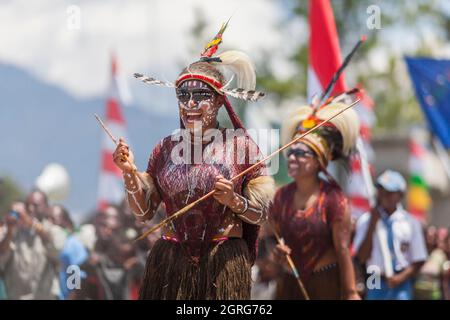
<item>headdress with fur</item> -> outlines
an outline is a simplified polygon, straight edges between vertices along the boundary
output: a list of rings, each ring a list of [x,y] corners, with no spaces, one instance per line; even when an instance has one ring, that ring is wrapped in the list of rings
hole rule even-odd
[[[184,69],[174,83],[163,81],[137,73],[133,74],[136,78],[148,84],[156,85],[175,88],[180,86],[184,82],[188,80],[196,79],[204,82],[211,86],[217,93],[225,97],[224,104],[234,128],[240,128],[245,129],[241,121],[235,112],[227,97],[228,96],[249,101],[256,101],[265,96],[265,93],[255,90],[256,80],[255,68],[248,55],[242,52],[233,50],[224,52],[216,56],[214,56],[219,46],[222,42],[222,36],[227,27],[228,23],[223,24],[216,36],[207,44],[199,60],[191,64]],[[223,74],[219,69],[227,69],[233,73],[237,83],[237,88],[229,89],[227,80]]]
[[[170,87],[179,87],[185,80],[197,79],[207,83],[218,93],[249,101],[255,101],[263,97],[265,93],[255,90],[256,80],[255,69],[253,64],[248,55],[242,52],[233,50],[224,52],[213,57],[222,41],[222,36],[229,22],[221,26],[221,28],[214,38],[207,44],[199,60],[193,63],[184,69],[174,83],[163,81],[137,73],[134,74],[136,78],[148,84]],[[228,89],[226,80],[219,68],[227,69],[233,73],[237,81],[237,88]]]
[[[347,157],[355,146],[359,132],[360,125],[358,116],[355,111],[350,109],[330,121],[298,141],[305,144],[315,152],[322,167],[326,169],[328,161]],[[303,106],[298,108],[287,118],[282,127],[281,133],[282,143],[285,144],[323,121],[347,107],[347,105],[341,102],[333,102],[316,109],[311,106]]]
[[[145,83],[167,87],[176,88],[186,81],[195,79],[205,82],[219,94],[224,96],[224,103],[226,110],[235,129],[241,128],[245,131],[243,124],[234,110],[227,97],[228,96],[249,101],[255,101],[265,96],[263,92],[255,91],[256,80],[255,69],[253,64],[248,55],[239,51],[227,51],[215,56],[218,47],[222,41],[223,34],[229,22],[221,26],[221,28],[214,38],[207,44],[199,60],[186,67],[180,74],[174,83],[163,81],[136,73],[135,77]],[[262,176],[249,182],[248,186],[244,191],[251,200],[259,203],[265,211],[272,197],[268,193],[273,187],[273,181],[269,177]],[[247,223],[243,221],[243,239],[248,243],[252,264],[256,255],[257,242],[259,226]],[[227,88],[232,79],[227,80],[220,69],[228,69],[236,80],[237,88]]]

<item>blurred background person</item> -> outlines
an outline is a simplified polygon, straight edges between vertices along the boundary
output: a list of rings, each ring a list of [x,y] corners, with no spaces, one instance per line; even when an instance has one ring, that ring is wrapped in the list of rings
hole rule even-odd
[[[50,209],[49,219],[55,224],[63,228],[67,236],[59,256],[60,262],[59,278],[61,291],[60,298],[63,299],[69,299],[73,289],[80,289],[72,286],[68,281],[70,275],[75,274],[72,272],[79,272],[74,276],[81,277],[85,275],[85,274],[81,272],[80,266],[89,258],[89,252],[76,232],[74,224],[66,208],[60,205],[53,205]],[[79,267],[74,271],[73,267]]]
[[[447,260],[446,245],[448,237],[448,231],[444,228],[437,228],[433,226],[429,226],[425,230],[428,253],[428,258],[417,276],[414,286],[414,298],[421,300],[438,300],[443,299],[443,283],[444,265]]]
[[[6,232],[0,243],[0,269],[3,273],[8,299],[57,299],[61,293],[57,275],[59,263],[58,259],[59,251],[56,239],[62,240],[64,233],[60,227],[54,225],[46,219],[48,205],[45,195],[38,191],[34,191],[29,194],[26,203],[17,201],[12,204],[10,213],[5,217],[6,223]]]
[[[351,216],[347,196],[327,170],[329,162],[340,159],[346,160],[355,145],[359,132],[359,122],[355,111],[350,109],[323,126],[300,139],[286,150],[287,165],[289,175],[294,181],[278,189],[271,207],[269,221],[284,239],[285,243],[276,245],[274,252],[278,262],[284,266],[285,271],[278,281],[276,299],[306,299],[300,290],[292,271],[287,265],[286,255],[290,255],[300,275],[310,299],[354,300],[360,298],[356,291],[355,276],[350,250]],[[308,105],[296,109],[282,126],[282,143],[286,144],[329,117],[343,110],[348,105],[338,102],[334,102],[316,109]]]
[[[74,232],[75,230],[75,226],[71,218],[69,213],[66,208],[61,205],[52,205],[49,209],[49,219],[53,224],[58,226],[62,228],[65,232],[70,234]]]
[[[131,283],[137,263],[133,245],[126,237],[126,231],[121,223],[121,215],[117,206],[109,206],[104,210],[99,211],[96,215],[94,225],[95,225],[96,241],[88,260],[81,266],[82,270],[86,273],[86,277],[82,280],[81,289],[74,292],[73,299],[114,300],[120,300],[129,299],[132,291],[130,288]]]
[[[420,223],[402,207],[401,202],[407,187],[406,182],[399,172],[388,170],[380,175],[376,181],[377,191],[377,204],[370,212],[363,214],[357,223],[356,232],[353,244],[359,261],[366,265],[368,274],[370,267],[376,266],[381,273],[380,288],[368,288],[367,299],[372,300],[411,300],[413,296],[413,280],[426,260],[427,252],[424,237]],[[386,229],[387,239],[391,260],[387,263],[391,263],[394,274],[390,277],[386,276],[385,263],[379,242],[375,232],[378,223]]]
[[[437,246],[437,230],[436,226],[430,225],[424,227],[425,239],[427,250],[428,253],[430,254]]]
[[[7,298],[6,289],[5,285],[4,280],[3,270],[0,270],[0,300],[3,300]],[[7,230],[7,228],[4,222],[5,221],[0,221],[0,241],[2,241],[5,237]]]
[[[447,259],[444,263],[443,268],[442,286],[443,294],[443,299],[448,300],[450,300],[450,232],[448,228],[447,237],[445,243],[445,250]]]

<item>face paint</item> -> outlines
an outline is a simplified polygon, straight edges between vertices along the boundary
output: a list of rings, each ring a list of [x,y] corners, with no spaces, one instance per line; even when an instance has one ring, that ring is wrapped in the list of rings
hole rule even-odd
[[[314,173],[313,166],[314,161],[317,161],[314,153],[307,146],[302,143],[297,143],[292,146],[288,151],[287,156],[288,154],[288,174],[291,178],[295,178],[300,175],[310,175],[313,171]]]
[[[184,125],[188,129],[192,131],[196,128],[201,127],[202,131],[215,127],[217,120],[218,111],[221,105],[217,98],[217,94],[212,88],[202,81],[190,80],[183,82],[177,90],[177,96],[179,104],[180,115]]]
[[[310,171],[312,167],[311,162],[310,164],[309,162],[305,164],[305,171],[308,172]]]

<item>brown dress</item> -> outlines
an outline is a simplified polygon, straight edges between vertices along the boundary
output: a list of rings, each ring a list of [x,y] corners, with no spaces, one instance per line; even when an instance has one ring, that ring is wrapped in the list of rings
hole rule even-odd
[[[251,277],[250,269],[256,254],[256,243],[259,226],[243,223],[243,238],[215,241],[214,236],[222,233],[221,227],[225,218],[233,213],[225,206],[210,197],[173,222],[169,227],[176,236],[175,241],[161,239],[156,243],[149,256],[140,294],[141,299],[250,299]],[[178,163],[174,161],[173,152],[178,152],[179,141],[172,141],[170,136],[164,139],[155,148],[150,157],[147,171],[154,181],[158,192],[166,208],[167,217],[214,189],[215,177],[220,174],[229,179],[246,169],[261,157],[259,151],[252,157],[248,150],[259,150],[252,140],[245,134],[238,137],[230,137],[222,128],[222,141],[218,139],[202,145],[202,163]],[[261,165],[234,182],[235,192],[241,194],[249,181],[266,174],[265,166]],[[187,151],[181,150],[180,156]]]
[[[296,189],[296,182],[291,183],[279,189],[276,194],[269,214],[270,218],[278,229],[285,242],[292,250],[291,256],[309,295],[311,299],[340,299],[340,279],[339,268],[337,264],[331,264],[313,272],[318,262],[329,248],[333,247],[332,228],[333,223],[343,218],[347,208],[347,200],[344,194],[337,184],[321,180],[319,196],[314,205],[304,210],[295,210],[293,206]],[[303,298],[293,274],[287,273],[280,277],[276,294],[276,299],[299,299]]]

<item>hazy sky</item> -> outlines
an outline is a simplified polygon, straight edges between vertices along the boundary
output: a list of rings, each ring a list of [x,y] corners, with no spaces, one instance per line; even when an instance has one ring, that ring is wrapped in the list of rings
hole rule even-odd
[[[129,89],[124,96],[126,102],[134,101],[145,108],[156,108],[156,112],[170,112],[165,108],[161,108],[148,100],[167,101],[172,92],[142,86],[130,76],[135,72],[149,73],[159,78],[170,80],[175,79],[181,67],[197,59],[202,47],[217,32],[222,22],[233,16],[224,38],[222,49],[238,49],[246,52],[256,61],[261,62],[262,51],[270,52],[271,58],[268,62],[271,71],[280,79],[289,76],[297,70],[287,59],[296,47],[292,43],[294,38],[296,43],[307,41],[309,32],[307,23],[298,19],[285,21],[289,13],[288,1],[260,0],[207,0],[106,0],[32,0],[0,0],[0,38],[2,42],[0,53],[0,62],[17,66],[30,72],[43,81],[60,87],[80,99],[104,96],[109,80],[109,54],[114,50],[118,58],[123,82],[128,84]],[[387,68],[386,53],[391,50],[401,55],[417,45],[417,34],[397,29],[381,29],[383,41],[391,45],[381,45],[368,55],[367,61],[375,71],[380,72]],[[193,39],[191,30],[198,18],[199,10],[206,21],[206,26],[201,40]],[[450,1],[439,0],[436,7],[450,15]],[[426,24],[422,29],[429,46],[433,46],[433,30],[426,29]],[[381,7],[381,13],[389,8],[389,3],[373,1]],[[405,10],[417,10],[413,1]],[[365,26],[361,26],[361,34],[366,33]],[[446,51],[450,56],[450,43]]]
[[[272,51],[274,73],[281,77],[292,74],[293,69],[285,59],[292,47],[285,45],[289,39],[306,39],[305,27],[287,26],[280,32],[279,25],[283,18],[282,1],[255,0],[247,1],[231,0],[223,1],[177,0],[173,1],[149,0],[82,0],[78,1],[52,0],[16,0],[12,1],[0,1],[0,38],[2,42],[0,53],[0,61],[20,67],[32,73],[42,81],[59,86],[80,99],[104,96],[109,79],[109,55],[113,49],[118,57],[122,76],[131,88],[131,98],[137,99],[138,104],[148,105],[141,96],[142,85],[131,77],[134,72],[150,73],[154,76],[170,80],[175,79],[181,67],[197,59],[203,47],[217,32],[222,22],[233,16],[224,38],[223,49],[237,49],[247,52],[253,59],[259,59],[261,48]],[[204,39],[195,46],[191,32],[199,8],[207,22]],[[159,90],[151,97],[158,99]]]

